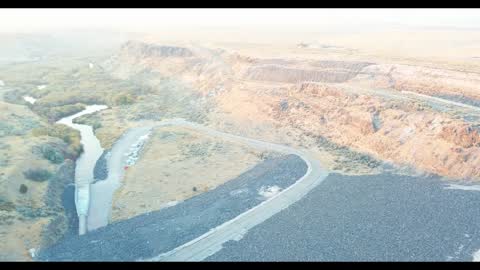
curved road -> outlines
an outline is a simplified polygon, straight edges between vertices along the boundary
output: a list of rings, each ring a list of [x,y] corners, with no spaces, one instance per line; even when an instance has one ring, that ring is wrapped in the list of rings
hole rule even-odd
[[[273,197],[252,208],[233,219],[222,224],[212,229],[203,235],[168,252],[160,254],[153,258],[146,259],[143,261],[200,261],[212,255],[222,249],[223,244],[231,240],[240,240],[248,230],[261,223],[299,200],[324,180],[329,173],[322,167],[318,160],[306,152],[289,147],[225,133],[206,127],[180,119],[165,120],[156,126],[168,126],[173,125],[186,127],[201,131],[209,135],[215,136],[244,143],[256,148],[271,150],[287,154],[295,154],[302,158],[306,163],[308,167],[307,173],[295,183]]]
[[[441,98],[423,94],[415,92],[409,91],[401,91],[401,93],[402,93],[419,97],[421,98],[439,102],[465,108],[477,111],[480,111],[480,107],[475,106],[459,102],[457,102]]]
[[[126,164],[127,158],[125,154],[130,152],[132,144],[137,143],[140,138],[150,132],[151,128],[150,126],[143,126],[138,128],[132,129],[123,134],[121,138],[115,142],[109,154],[109,157],[107,163],[108,173],[108,177],[104,180],[99,181],[91,185],[90,190],[90,207],[88,211],[88,216],[87,227],[89,231],[108,225],[111,213],[112,199],[115,191],[120,185],[120,181],[123,177],[124,173],[124,165]]]

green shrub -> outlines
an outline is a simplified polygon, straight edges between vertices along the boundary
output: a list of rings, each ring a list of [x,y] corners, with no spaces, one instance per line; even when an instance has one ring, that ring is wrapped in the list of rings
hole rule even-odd
[[[42,169],[29,169],[23,173],[26,178],[30,180],[38,182],[42,182],[46,181],[50,179],[52,175],[48,170]]]
[[[19,190],[19,191],[21,194],[25,194],[28,190],[27,186],[23,184],[21,184]]]
[[[15,209],[15,205],[11,202],[6,201],[1,198],[0,199],[0,211],[9,211],[7,212],[14,211]]]
[[[77,157],[82,153],[83,149],[81,142],[81,137],[79,131],[62,124],[54,124],[56,125],[45,127],[37,128],[32,131],[34,136],[49,136],[59,138],[69,145],[65,158],[75,159]]]
[[[59,105],[54,104],[54,105],[45,102],[41,104],[35,104],[33,109],[36,113],[45,117],[52,122],[60,119],[67,116],[72,115],[81,111],[85,109],[84,105],[80,103],[73,104]]]
[[[92,127],[94,131],[97,129],[102,127],[101,120],[101,118],[96,114],[88,114],[74,119],[73,122],[73,123],[92,126]]]
[[[135,99],[131,94],[121,94],[115,98],[115,101],[116,105],[129,105],[134,103]]]
[[[17,90],[18,89],[13,89],[15,90],[11,90],[4,93],[3,98],[5,101],[10,103],[17,104],[22,104],[24,101],[22,97],[22,92]]]
[[[56,107],[51,108],[51,118],[58,120],[62,118],[79,112],[84,110],[85,106],[81,104],[70,104],[62,106]]]
[[[47,144],[48,145],[42,145],[41,150],[41,152],[44,158],[55,164],[59,164],[63,162],[64,161],[64,157],[63,152],[58,149]]]
[[[92,125],[93,130],[94,130],[98,129],[102,127],[102,124],[99,122],[94,122]]]

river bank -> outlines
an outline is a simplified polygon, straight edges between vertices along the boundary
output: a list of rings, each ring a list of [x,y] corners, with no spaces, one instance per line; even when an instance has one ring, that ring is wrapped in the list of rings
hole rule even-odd
[[[70,134],[60,137],[48,132],[56,129],[59,125],[52,125],[32,111],[30,105],[19,100],[19,104],[9,102],[3,99],[3,88],[0,94],[0,110],[5,113],[0,114],[0,237],[3,241],[0,256],[1,260],[12,261],[28,261],[34,259],[38,250],[48,247],[56,242],[69,232],[70,228],[69,222],[75,215],[73,195],[67,191],[74,182],[75,164],[73,160],[74,155],[65,138],[71,139]],[[71,202],[65,202],[67,196]]]
[[[56,217],[46,226],[43,232],[42,243],[42,248],[45,248],[54,244],[63,238],[78,234],[78,218],[75,207],[75,181],[74,177],[75,173],[75,161],[67,160],[60,168],[53,180],[49,182],[47,193],[45,195],[45,201],[47,202],[47,206],[54,209],[60,207],[64,208],[58,210],[63,212],[63,214]]]

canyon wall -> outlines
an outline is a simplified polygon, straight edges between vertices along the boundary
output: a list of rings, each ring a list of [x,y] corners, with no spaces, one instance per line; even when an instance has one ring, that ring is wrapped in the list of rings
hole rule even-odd
[[[179,58],[154,52],[147,55],[135,46],[124,46],[117,56],[117,68],[111,68],[114,74],[124,62],[137,72],[141,70],[153,71],[162,76],[170,76],[187,83],[204,98],[212,101],[207,123],[214,125],[223,120],[216,115],[233,119],[231,125],[243,126],[247,129],[246,123],[263,122],[279,126],[277,133],[289,133],[293,130],[327,139],[337,144],[348,147],[394,164],[411,166],[421,171],[456,178],[480,180],[480,137],[477,123],[467,122],[449,113],[437,110],[425,101],[399,98],[388,91],[399,92],[405,90],[433,96],[449,95],[475,101],[480,98],[479,82],[480,78],[478,74],[452,70],[426,68],[418,66],[364,62],[281,58],[275,59],[263,59],[233,52],[191,48],[187,58]],[[370,87],[371,92],[360,91],[359,84]],[[378,87],[387,91],[375,92]]]

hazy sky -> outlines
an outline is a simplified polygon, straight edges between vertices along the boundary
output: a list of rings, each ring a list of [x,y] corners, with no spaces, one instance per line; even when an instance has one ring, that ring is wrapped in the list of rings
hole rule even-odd
[[[419,26],[444,26],[467,27],[480,27],[480,9],[0,9],[0,32],[21,32],[39,30],[47,30],[73,28],[115,28],[123,30],[147,30],[159,27],[173,27],[180,26],[195,27],[264,26],[289,25],[294,27],[336,24],[347,25],[358,25],[364,23],[374,23],[379,25],[390,23]]]

